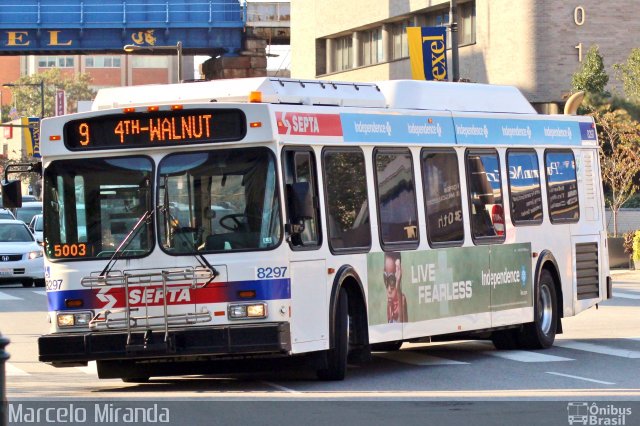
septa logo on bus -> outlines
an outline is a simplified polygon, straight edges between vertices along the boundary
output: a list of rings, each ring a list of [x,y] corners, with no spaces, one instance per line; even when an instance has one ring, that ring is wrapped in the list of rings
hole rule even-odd
[[[340,116],[337,114],[324,114],[302,113],[297,113],[277,112],[276,117],[277,125],[279,134],[294,135],[342,136],[342,131]]]

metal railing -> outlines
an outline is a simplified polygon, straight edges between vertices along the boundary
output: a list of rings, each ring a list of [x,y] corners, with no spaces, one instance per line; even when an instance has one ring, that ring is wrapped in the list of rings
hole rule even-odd
[[[15,0],[9,3],[3,1],[0,5],[0,28],[13,28],[17,25],[21,28],[47,28],[53,26],[57,28],[76,28],[80,24],[84,28],[99,28],[107,25],[124,26],[129,28],[162,26],[167,28],[176,27],[202,27],[204,23],[209,26],[218,24],[245,23],[245,12],[239,0],[202,1],[191,3],[174,3],[167,1],[135,2],[88,4],[78,0],[62,0],[53,4],[45,4],[40,0]]]
[[[214,275],[209,268],[194,267],[157,270],[128,271],[124,272],[115,270],[105,275],[92,275],[81,279],[81,286],[95,288],[104,287],[123,288],[125,304],[124,308],[117,308],[111,307],[100,310],[89,323],[90,329],[99,330],[126,329],[127,335],[127,346],[132,346],[132,331],[149,331],[153,329],[164,329],[164,344],[169,344],[169,329],[173,326],[186,325],[212,321],[211,311],[203,307],[201,312],[169,313],[168,299],[170,291],[184,288],[193,289],[202,288],[214,279]],[[132,307],[130,303],[130,294],[131,288],[143,288],[143,295],[146,288],[160,285],[162,289],[162,314],[149,314],[149,304],[143,297],[144,307]]]

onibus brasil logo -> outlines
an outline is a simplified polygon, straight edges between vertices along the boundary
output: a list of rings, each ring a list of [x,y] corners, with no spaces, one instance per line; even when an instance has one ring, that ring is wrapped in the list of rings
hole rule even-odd
[[[631,408],[618,406],[613,404],[601,404],[582,402],[571,402],[567,404],[567,418],[569,425],[579,424],[584,425],[599,425],[622,426],[632,424],[627,422],[632,413]]]

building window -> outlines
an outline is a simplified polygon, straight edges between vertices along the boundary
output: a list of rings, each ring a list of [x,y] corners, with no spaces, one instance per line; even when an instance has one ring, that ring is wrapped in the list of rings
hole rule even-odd
[[[335,69],[334,71],[340,71],[344,70],[351,69],[353,65],[353,53],[352,36],[351,35],[342,37],[335,39],[334,63]]]
[[[75,62],[73,56],[42,56],[38,58],[38,68],[53,68],[55,67],[60,68],[73,68]]]
[[[383,55],[382,28],[381,27],[362,32],[362,64],[363,66],[379,63],[382,61]]]
[[[475,1],[463,3],[459,3],[457,7],[458,15],[458,45],[462,46],[475,43]],[[447,8],[431,12],[425,15],[425,20],[426,26],[432,27],[449,26],[450,10]],[[447,49],[451,48],[451,33],[447,33]]]
[[[475,35],[475,1],[460,4],[458,8],[458,42],[459,46],[473,44],[476,42]]]
[[[120,68],[121,64],[121,60],[119,56],[89,56],[85,58],[85,66],[88,68]]]
[[[132,68],[168,68],[169,64],[169,58],[166,56],[135,55],[131,57]]]
[[[406,29],[408,26],[412,26],[411,21],[407,20],[392,24],[391,31],[392,36],[391,57],[392,59],[396,59],[405,58],[409,56],[407,39],[407,33]]]

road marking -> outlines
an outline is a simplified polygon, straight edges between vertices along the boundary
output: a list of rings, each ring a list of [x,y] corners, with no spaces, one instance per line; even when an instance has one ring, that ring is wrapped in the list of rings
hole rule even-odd
[[[412,365],[425,366],[450,365],[467,365],[468,363],[424,354],[415,351],[405,350],[406,351],[383,352],[374,354],[374,356]]]
[[[548,374],[554,375],[581,380],[591,382],[608,385],[615,385],[615,383],[611,382],[602,381],[583,377],[565,374],[561,373],[553,372],[545,372]]]
[[[514,361],[527,363],[546,362],[575,361],[575,359],[556,356],[534,352],[521,350],[511,350],[507,351],[490,351],[484,352],[489,355]]]
[[[640,300],[640,294],[624,293],[618,292],[614,292],[613,295],[614,298],[618,298],[633,299]]]
[[[85,374],[97,376],[97,365],[95,361],[90,361],[87,366],[77,367],[75,367],[76,369],[85,373]]]
[[[15,366],[11,363],[6,362],[8,363],[5,363],[6,371],[7,376],[29,376],[30,374],[23,370]]]
[[[554,346],[571,349],[589,352],[625,358],[636,359],[640,359],[640,352],[631,350],[619,349],[601,345],[581,342],[557,340],[554,344]]]
[[[0,292],[0,300],[22,300],[21,298],[2,292]]]
[[[266,381],[262,381],[262,383],[275,388],[289,393],[300,394],[301,392],[288,388],[284,386],[278,385],[278,384]]]
[[[47,294],[45,290],[32,290],[33,293],[44,296],[47,296]]]

